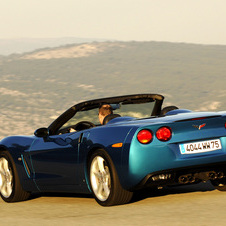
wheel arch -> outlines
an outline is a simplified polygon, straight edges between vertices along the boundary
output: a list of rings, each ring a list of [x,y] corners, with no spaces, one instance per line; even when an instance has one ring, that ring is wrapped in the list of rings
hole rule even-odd
[[[10,192],[9,196],[3,196],[5,195],[1,193],[1,196],[4,201],[9,202],[15,202],[27,200],[30,196],[30,191],[24,189],[24,187],[20,176],[19,175],[18,170],[20,167],[16,164],[14,159],[12,155],[8,149],[7,151],[7,148],[3,146],[1,146],[0,149],[0,153],[2,158],[5,159],[9,163],[7,164],[8,170],[6,171],[10,172],[11,176],[11,180],[10,185],[12,189],[11,194]]]
[[[9,149],[5,146],[4,145],[0,145],[0,153],[4,152],[8,152],[8,153],[12,159],[15,165],[16,169],[17,169],[15,162],[14,156],[12,154],[10,150],[11,149]]]
[[[130,191],[123,188],[120,180],[119,179],[119,173],[116,168],[116,164],[114,163],[111,155],[112,153],[103,148],[100,148],[96,147],[92,149],[91,149],[88,155],[87,156],[86,165],[87,165],[86,169],[86,173],[88,185],[90,190],[93,194],[97,202],[101,205],[105,206],[118,205],[126,203],[130,201],[134,193]],[[92,168],[91,168],[94,160],[97,156],[99,156],[106,161],[106,166],[109,167],[109,174],[111,179],[107,178],[111,181],[110,184],[111,184],[109,192],[110,192],[108,197],[107,195],[107,199],[103,200],[99,199],[99,198],[95,191],[97,189],[93,190],[95,186],[91,185],[92,181],[90,181],[90,177],[89,175],[91,171]],[[107,182],[102,179],[100,180],[103,181],[98,183],[105,183]]]
[[[0,145],[0,152],[4,152],[4,151],[8,152],[8,153],[11,157],[15,165],[17,172],[18,170],[19,166],[18,168],[19,159],[18,161],[19,155],[12,151],[10,149],[3,145]]]
[[[8,151],[6,147],[2,145],[0,145],[0,152],[4,151]]]
[[[23,190],[28,191],[38,191],[38,190],[31,177],[31,176],[28,175],[27,170],[26,168],[28,167],[26,162],[24,161],[24,157],[22,153],[15,151],[12,150],[4,145],[0,145],[0,153],[5,151],[6,152],[7,152],[13,161],[14,166],[17,172],[19,180],[23,189]]]
[[[122,150],[118,150],[116,154],[116,151],[108,150],[107,147],[104,147],[100,145],[101,146],[96,146],[91,148],[87,154],[84,166],[85,176],[86,182],[89,189],[91,191],[90,185],[89,174],[89,162],[91,157],[95,152],[100,150],[104,152],[110,159],[115,168],[117,175],[119,179],[120,183],[123,188],[125,188],[123,181],[122,169],[121,162],[122,154]]]

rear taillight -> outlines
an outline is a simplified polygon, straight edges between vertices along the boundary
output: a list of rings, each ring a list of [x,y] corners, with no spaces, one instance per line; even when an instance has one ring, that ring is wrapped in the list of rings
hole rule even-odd
[[[167,127],[162,127],[158,129],[156,133],[156,136],[158,140],[163,141],[168,141],[170,140],[172,136],[172,132],[171,128]]]
[[[153,139],[153,135],[152,131],[145,129],[142,130],[138,132],[140,133],[137,134],[137,138],[139,142],[143,144],[147,144],[151,142]]]

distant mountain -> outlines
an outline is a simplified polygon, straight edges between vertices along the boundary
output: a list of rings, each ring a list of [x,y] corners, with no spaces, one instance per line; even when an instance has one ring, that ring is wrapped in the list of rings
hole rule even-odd
[[[33,51],[37,49],[50,47],[56,47],[62,45],[80,43],[87,43],[95,41],[103,42],[101,41],[108,41],[105,39],[96,39],[80,38],[70,37],[66,37],[64,38],[30,38],[10,39],[0,39],[0,55],[1,55],[20,54],[26,52]]]
[[[139,93],[159,93],[165,96],[165,106],[172,105],[193,110],[210,111],[221,111],[226,110],[226,46],[184,44],[161,42],[88,42],[80,44],[73,44],[52,48],[45,48],[26,53],[0,57],[0,138],[10,134],[31,134],[36,128],[49,125],[53,119],[75,103],[96,98]]]

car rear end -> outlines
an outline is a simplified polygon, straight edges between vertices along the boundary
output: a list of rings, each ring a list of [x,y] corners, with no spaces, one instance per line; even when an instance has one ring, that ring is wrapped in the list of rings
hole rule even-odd
[[[155,119],[146,120],[146,125],[141,120],[141,126],[135,132],[131,141],[130,149],[123,151],[129,156],[123,163],[128,165],[128,176],[124,179],[127,189],[143,187],[153,185],[161,186],[162,185],[195,183],[193,182],[221,179],[226,175],[226,114],[208,113],[187,113],[185,114],[173,115]]]

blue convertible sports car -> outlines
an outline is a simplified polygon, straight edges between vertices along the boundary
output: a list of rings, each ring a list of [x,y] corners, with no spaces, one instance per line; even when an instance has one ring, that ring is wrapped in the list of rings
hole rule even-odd
[[[156,94],[138,94],[93,100],[80,103],[73,106],[57,118],[49,127],[36,130],[34,136],[15,136],[7,137],[0,141],[0,191],[2,199],[7,202],[12,202],[26,200],[32,192],[57,192],[92,193],[98,203],[104,206],[119,205],[130,201],[134,192],[147,187],[159,187],[175,185],[192,184],[210,180],[217,190],[226,191],[226,112],[194,112],[172,106],[162,108],[163,96]],[[103,124],[98,123],[98,108],[104,104],[109,105],[113,112],[104,119]]]

